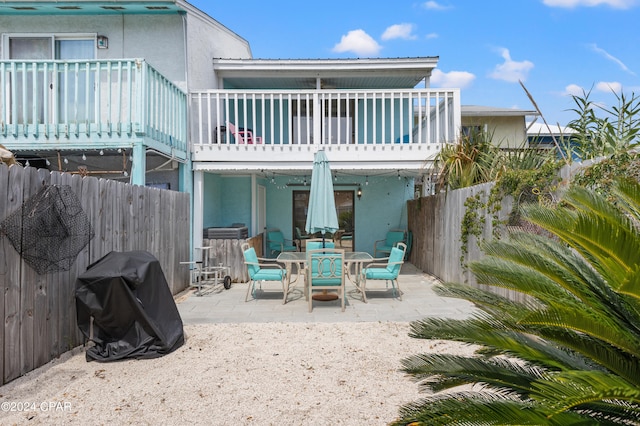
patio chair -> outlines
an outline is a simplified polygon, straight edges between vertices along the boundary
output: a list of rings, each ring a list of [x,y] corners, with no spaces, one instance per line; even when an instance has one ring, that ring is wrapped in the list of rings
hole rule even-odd
[[[344,250],[331,248],[315,250],[307,251],[307,261],[305,291],[305,296],[308,301],[309,312],[312,312],[313,306],[313,292],[318,290],[327,291],[336,291],[341,301],[341,309],[344,313],[345,307],[345,297],[346,299],[345,284]]]
[[[255,299],[256,287],[259,281],[261,287],[262,282],[280,282],[282,287],[283,295],[283,304],[286,304],[288,290],[286,282],[286,270],[276,263],[260,263],[265,261],[269,261],[269,259],[258,258],[254,248],[249,246],[248,243],[244,243],[242,247],[244,258],[244,262],[247,268],[250,279],[246,293],[245,302],[249,300],[249,293]]]
[[[389,258],[379,259],[374,259],[373,263],[368,264],[362,269],[361,274],[360,281],[364,303],[366,300],[366,287],[367,281],[380,280],[384,280],[387,286],[391,283],[393,293],[397,295],[398,299],[402,301],[402,295],[398,281],[398,277],[403,263],[406,250],[406,244],[398,242],[396,247],[392,247]]]
[[[321,238],[315,238],[313,239],[308,239],[306,242],[306,251],[313,250],[322,249],[323,247],[323,243]],[[326,239],[325,238],[324,247],[325,248],[335,248],[335,244],[332,240]]]
[[[285,239],[283,233],[278,229],[270,229],[266,231],[266,241],[267,251],[270,257],[277,257],[280,253],[290,251],[298,251],[298,247],[296,246],[294,241]]]
[[[307,240],[312,239],[312,235],[308,234],[307,235],[303,235],[299,227],[295,227],[295,240],[294,240],[300,250],[303,251],[305,247],[305,244]]]
[[[346,241],[352,241],[354,235],[350,232],[348,232],[343,229],[338,229],[333,236],[333,239],[334,243],[337,241],[340,247],[343,247],[343,242]]]
[[[234,137],[235,137],[238,144],[262,144],[262,138],[258,136],[254,136],[252,131],[247,129],[238,129],[232,122],[227,122],[227,126]]]
[[[399,230],[390,230],[387,234],[384,240],[378,240],[374,242],[374,258],[377,258],[379,253],[382,257],[389,256],[392,250],[397,244],[401,242],[406,243],[406,234],[404,230]]]

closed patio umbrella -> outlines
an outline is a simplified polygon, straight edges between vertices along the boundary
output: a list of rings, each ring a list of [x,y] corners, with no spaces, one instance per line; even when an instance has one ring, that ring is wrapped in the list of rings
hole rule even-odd
[[[325,232],[335,232],[338,228],[338,221],[336,212],[332,178],[329,162],[323,150],[319,150],[314,157],[314,162],[312,172],[309,203],[305,230],[310,234],[318,232],[322,233],[323,249],[325,246]],[[316,300],[320,300],[324,301],[335,300],[338,296],[334,294],[328,294],[326,290],[322,293],[312,297]]]
[[[317,232],[321,232],[323,239],[323,248],[325,245],[325,232],[335,232],[339,228],[335,205],[332,177],[329,162],[323,150],[319,150],[314,157],[314,162],[312,172],[309,203],[306,223],[305,228],[306,232],[312,234]]]

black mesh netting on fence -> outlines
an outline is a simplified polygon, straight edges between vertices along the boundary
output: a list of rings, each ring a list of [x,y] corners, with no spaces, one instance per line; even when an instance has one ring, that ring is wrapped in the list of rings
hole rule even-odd
[[[66,271],[70,269],[80,251],[87,245],[94,235],[89,219],[83,210],[79,199],[68,184],[45,186],[37,193],[23,203],[21,207],[12,213],[0,223],[0,234],[5,234],[24,261],[40,274],[59,271]]]

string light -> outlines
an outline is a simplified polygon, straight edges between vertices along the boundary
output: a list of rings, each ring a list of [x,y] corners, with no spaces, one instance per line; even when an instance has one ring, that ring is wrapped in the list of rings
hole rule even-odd
[[[67,158],[65,157],[63,161],[64,161],[65,164],[68,164],[69,162]]]
[[[45,162],[47,166],[50,166],[51,164],[50,160],[48,158],[44,160],[46,161]]]
[[[368,186],[369,184],[368,180],[368,176],[366,176],[365,186]]]
[[[401,180],[401,178],[399,170],[398,171],[398,177],[397,175],[398,180]]]
[[[86,161],[87,158],[84,152],[82,155],[82,160],[85,161]]]
[[[25,165],[25,167],[29,167],[30,165],[29,160],[26,160]]]
[[[99,153],[100,155],[104,155],[104,151],[101,149]]]

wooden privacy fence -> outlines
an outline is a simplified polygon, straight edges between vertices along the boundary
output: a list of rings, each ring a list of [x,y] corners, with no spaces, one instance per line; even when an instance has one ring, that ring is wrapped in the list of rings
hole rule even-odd
[[[408,202],[408,229],[413,232],[413,248],[409,260],[418,268],[447,282],[467,283],[474,286],[489,289],[493,292],[517,301],[523,298],[522,294],[495,287],[478,285],[475,277],[461,262],[461,258],[464,254],[464,264],[484,257],[479,247],[476,237],[470,235],[467,247],[467,254],[463,253],[461,239],[461,225],[466,209],[465,202],[471,197],[480,195],[481,201],[485,204],[495,182],[491,182],[474,186],[450,191]],[[572,178],[580,169],[593,164],[593,160],[563,166],[558,172],[558,185],[552,196],[554,200],[559,200]],[[493,215],[484,211],[478,213],[478,221],[484,214],[484,223],[481,235],[482,239],[493,239]],[[514,206],[514,200],[511,196],[503,198],[497,220],[501,223],[505,223]],[[500,229],[501,238],[505,235],[506,229]]]
[[[0,386],[46,363],[83,342],[77,326],[75,308],[75,291],[76,277],[86,271],[87,266],[112,251],[146,250],[158,258],[173,295],[188,286],[189,270],[179,262],[189,259],[190,221],[189,194],[131,185],[113,181],[17,166],[9,167],[0,163],[0,221],[13,212],[45,185],[69,185],[77,196],[92,226],[95,236],[78,255],[70,270],[40,275],[23,261],[6,236],[0,236],[0,316],[3,322],[0,328],[1,357],[0,370]]]
[[[463,251],[461,239],[462,233],[461,225],[466,210],[465,203],[468,198],[479,195],[485,203],[494,183],[486,183],[479,185],[450,191],[414,200],[408,201],[408,228],[413,234],[413,248],[411,252],[410,261],[418,268],[441,279],[442,281],[466,283],[476,285],[475,276],[462,264],[482,258],[482,254],[475,236],[469,236],[466,255]],[[493,230],[491,214],[486,214],[481,234],[482,238],[491,238]],[[500,221],[507,217],[511,209],[511,200],[504,200],[499,217]]]

